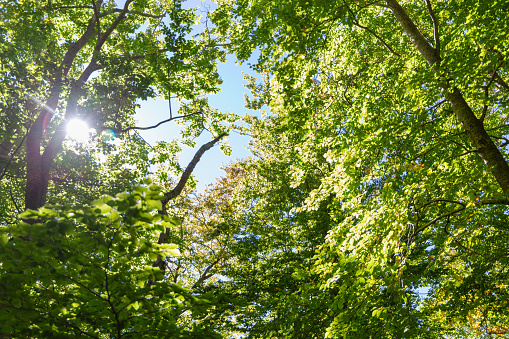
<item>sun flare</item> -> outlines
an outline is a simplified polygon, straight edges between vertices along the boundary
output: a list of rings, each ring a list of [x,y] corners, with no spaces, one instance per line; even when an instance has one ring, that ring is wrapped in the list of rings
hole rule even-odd
[[[80,142],[85,143],[88,141],[90,134],[90,130],[87,123],[85,121],[78,119],[72,119],[74,120],[70,120],[67,124],[66,131],[67,129],[67,134],[70,138]]]

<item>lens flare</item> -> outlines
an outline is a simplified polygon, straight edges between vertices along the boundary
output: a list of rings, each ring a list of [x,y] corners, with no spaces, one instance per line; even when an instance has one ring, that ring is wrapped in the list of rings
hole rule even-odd
[[[105,142],[113,143],[115,140],[117,136],[114,130],[112,129],[105,129],[101,134],[101,139]]]
[[[88,141],[90,134],[90,130],[87,124],[87,123],[82,120],[76,119],[74,119],[67,122],[67,128],[66,126],[68,136],[73,139],[80,142],[85,143]]]

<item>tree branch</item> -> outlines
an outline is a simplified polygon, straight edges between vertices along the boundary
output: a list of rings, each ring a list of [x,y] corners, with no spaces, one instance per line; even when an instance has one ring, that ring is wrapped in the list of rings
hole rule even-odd
[[[228,43],[224,43],[212,44],[206,44],[202,46],[206,47],[222,47],[234,45],[234,43],[232,42]]]
[[[124,13],[128,14],[132,14],[137,15],[144,17],[159,19],[163,18],[167,15],[165,14],[157,15],[144,13],[137,11],[133,11],[129,10]],[[114,13],[120,13],[124,11],[116,8],[105,12],[101,15],[104,16]]]
[[[93,9],[93,7],[92,6],[84,5],[82,6],[68,6],[50,7],[45,7],[45,9],[50,11],[54,10],[67,9]]]
[[[83,86],[93,72],[101,68],[96,62],[94,58],[89,64],[72,87],[68,99],[66,108],[65,119],[69,120],[69,119],[77,115],[77,111],[78,101],[82,95],[81,91]],[[43,153],[41,161],[44,176],[49,175],[49,170],[50,166],[60,149],[63,141],[66,135],[65,127],[66,121],[63,121],[57,128]]]
[[[177,119],[184,118],[192,116],[203,113],[201,112],[195,112],[197,113],[192,113],[187,115],[172,117],[168,119],[161,121],[155,125],[146,127],[137,127],[135,126],[116,131],[118,133],[124,133],[130,130],[148,130],[156,128],[163,124]]]
[[[473,250],[469,248],[464,246],[460,241],[456,239],[456,237],[447,230],[447,227],[450,223],[450,217],[449,215],[446,224],[444,225],[444,229],[445,233],[451,237],[459,246],[466,250],[468,254],[470,254],[474,253],[480,256],[481,256],[480,254]]]
[[[101,0],[97,3],[93,0],[91,0],[93,5],[94,14],[96,18],[96,20],[97,34],[99,38],[101,37],[100,18],[100,8],[102,0]]]
[[[463,206],[457,209],[434,218],[434,219],[426,224],[415,231],[414,230],[413,235],[415,235],[421,232],[428,227],[433,224],[442,219],[447,217],[448,218],[452,215],[459,212],[464,210],[467,207]]]
[[[482,121],[478,119],[458,88],[450,85],[450,81],[440,68],[441,59],[436,50],[427,42],[425,38],[397,0],[384,0],[388,6],[408,37],[428,63],[438,75],[437,82],[444,92],[445,96],[458,120],[460,121],[465,132],[474,145],[485,164],[507,197],[509,197],[509,165],[499,149],[491,139],[484,128]]]
[[[12,162],[13,159],[16,154],[20,149],[24,142],[27,137],[28,133],[27,132],[16,149],[10,156],[9,160],[5,167],[3,172],[0,176],[0,180],[5,176],[8,168]]]
[[[356,26],[367,31],[371,34],[378,40],[392,53],[397,57],[401,57],[401,55],[394,51],[382,38],[369,28],[365,26],[361,25],[355,17],[355,15],[348,5],[345,0],[344,0],[345,6],[350,13],[352,17],[355,26]]]
[[[419,51],[423,56],[427,62],[437,70],[440,64],[440,58],[435,49],[429,44],[424,36],[399,3],[395,0],[385,0],[386,4],[390,9],[395,17],[402,27],[406,34]]]
[[[120,13],[114,21],[106,30],[104,34],[99,38],[97,42],[94,50],[99,52],[103,45],[109,37],[111,33],[115,30],[119,23],[125,18],[126,14],[128,11],[129,5],[135,0],[127,0],[125,3],[124,7],[120,12]]]
[[[485,100],[487,100],[489,95],[489,89],[494,81],[497,74],[497,72],[502,65],[503,64],[503,60],[494,70],[489,82],[488,83],[485,87],[484,92],[484,96]],[[483,110],[480,119],[481,123],[482,121],[483,123],[486,116],[488,108],[488,104],[486,103],[483,108]]]
[[[460,205],[464,207],[466,207],[467,206],[463,203],[457,201],[445,199],[435,199],[425,203],[420,206],[416,207],[419,209],[423,208],[435,203],[440,202],[451,203]]]
[[[498,85],[502,87],[506,90],[509,91],[509,86],[496,72],[495,74],[495,81]]]
[[[216,264],[220,262],[221,258],[217,258],[215,261],[208,265],[204,272],[200,275],[199,279],[193,284],[192,289],[194,289],[203,283],[204,281],[213,276],[213,274],[208,274],[208,273]]]
[[[429,0],[425,0],[429,14],[432,20],[433,24],[433,30],[435,45],[435,49],[438,56],[440,56],[440,42],[438,26],[438,22],[436,17],[433,11],[431,4]]]
[[[227,135],[227,133],[222,133],[211,141],[201,146],[201,147],[196,153],[191,161],[186,168],[179,181],[177,185],[170,191],[164,194],[164,198],[162,199],[163,211],[166,205],[169,201],[177,197],[182,191],[190,176],[192,172],[204,153],[211,148],[221,139]]]

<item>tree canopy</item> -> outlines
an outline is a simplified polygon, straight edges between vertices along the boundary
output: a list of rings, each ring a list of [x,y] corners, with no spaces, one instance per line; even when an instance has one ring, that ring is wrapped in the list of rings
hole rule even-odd
[[[349,338],[485,338],[509,336],[508,243],[509,168],[508,1],[434,1],[217,0],[217,7],[206,14],[212,24],[201,33],[190,36],[196,13],[182,8],[180,2],[126,0],[124,8],[99,0],[87,4],[63,1],[15,1],[4,3],[0,25],[1,105],[1,249],[0,284],[3,327],[0,332],[12,337],[41,336],[144,337]],[[205,94],[216,92],[221,81],[215,64],[232,52],[241,63],[257,55],[252,67],[261,77],[246,76],[246,107],[261,112],[255,116],[246,115],[236,128],[251,136],[251,156],[225,166],[225,176],[198,195],[185,185],[202,154],[226,136],[238,116],[218,111],[208,105]],[[178,114],[167,119],[185,124],[181,141],[189,145],[203,130],[211,131],[213,140],[202,146],[186,169],[177,164],[181,142],[167,140],[149,150],[137,133],[133,115],[138,100],[158,95],[183,101]],[[64,123],[77,115],[88,120],[102,137],[87,146],[65,141]],[[108,139],[115,134],[123,143],[114,147]]]

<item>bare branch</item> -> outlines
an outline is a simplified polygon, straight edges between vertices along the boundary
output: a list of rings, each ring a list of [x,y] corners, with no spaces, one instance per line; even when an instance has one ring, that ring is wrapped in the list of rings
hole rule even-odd
[[[165,14],[157,15],[139,12],[140,11],[133,11],[129,10],[124,13],[128,14],[132,14],[137,15],[144,17],[159,19],[163,18],[166,16],[166,12]],[[102,13],[101,16],[103,17],[113,13],[121,13],[124,11],[123,10],[115,8]]]
[[[199,114],[201,114],[201,112],[195,112],[197,113],[192,113],[187,115],[172,117],[168,119],[161,121],[155,125],[146,127],[139,127],[133,126],[135,127],[130,127],[117,131],[117,133],[124,133],[130,130],[148,130],[156,128],[163,124],[177,119],[184,118],[192,116]]]
[[[172,199],[176,198],[182,191],[189,178],[189,177],[202,156],[206,151],[212,147],[221,139],[227,135],[227,133],[222,133],[211,141],[203,145],[196,153],[191,161],[186,168],[179,181],[177,185],[170,191],[164,194],[164,199],[162,199],[163,210],[165,209],[165,205]]]
[[[204,272],[200,275],[199,279],[193,284],[192,289],[194,289],[200,285],[204,283],[203,282],[213,276],[215,274],[208,274],[211,269],[217,264],[220,262],[221,258],[217,258],[215,261],[208,265]]]

